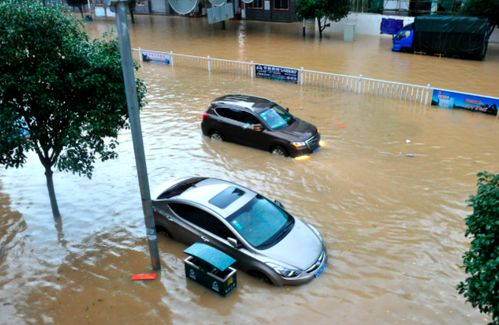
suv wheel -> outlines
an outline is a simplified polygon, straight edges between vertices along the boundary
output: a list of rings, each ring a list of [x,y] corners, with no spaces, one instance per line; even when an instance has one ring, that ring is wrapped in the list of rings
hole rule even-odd
[[[223,141],[223,139],[222,135],[218,130],[217,132],[216,130],[211,133],[210,138],[213,140],[219,141]]]
[[[284,147],[277,145],[272,148],[271,153],[275,155],[286,157],[288,156],[288,152],[287,151]]]

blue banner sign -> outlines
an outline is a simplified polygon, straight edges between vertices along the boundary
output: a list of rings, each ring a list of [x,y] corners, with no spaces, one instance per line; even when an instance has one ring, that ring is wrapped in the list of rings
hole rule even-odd
[[[171,62],[171,55],[168,53],[159,52],[147,51],[142,51],[141,54],[141,58],[143,62],[151,62],[151,61],[164,63],[165,64],[170,64]]]
[[[454,108],[485,113],[486,114],[497,116],[499,103],[499,98],[480,96],[462,93],[455,92],[444,90],[434,89],[432,96],[432,105],[442,107],[454,109]]]
[[[293,83],[298,84],[298,69],[292,69],[288,68],[273,66],[261,65],[257,64],[255,67],[256,77]]]

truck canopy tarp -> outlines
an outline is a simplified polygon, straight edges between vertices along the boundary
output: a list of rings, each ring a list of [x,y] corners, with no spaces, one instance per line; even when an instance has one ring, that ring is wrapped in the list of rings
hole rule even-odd
[[[414,29],[414,39],[413,43],[414,51],[430,54],[437,54],[445,56],[468,58],[483,59],[487,50],[489,26],[488,21],[474,17],[434,16],[419,16],[415,18]]]
[[[488,32],[489,28],[489,24],[487,20],[475,17],[453,16],[419,16],[415,18],[415,31],[418,32],[437,32],[436,31],[444,33],[471,33],[484,34]]]

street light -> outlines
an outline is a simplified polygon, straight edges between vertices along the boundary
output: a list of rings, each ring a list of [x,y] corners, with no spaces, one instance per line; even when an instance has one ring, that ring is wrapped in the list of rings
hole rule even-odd
[[[115,8],[116,16],[116,22],[121,59],[129,117],[131,131],[138,177],[147,236],[151,259],[151,263],[153,270],[160,270],[161,268],[156,232],[149,186],[142,134],[140,121],[139,110],[134,72],[134,63],[132,58],[127,19],[128,0],[110,0],[110,5]]]

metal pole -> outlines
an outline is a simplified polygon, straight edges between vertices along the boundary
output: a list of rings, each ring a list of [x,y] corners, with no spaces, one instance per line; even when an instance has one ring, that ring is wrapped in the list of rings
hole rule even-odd
[[[134,72],[134,66],[131,51],[127,20],[128,0],[112,0],[112,4],[116,7],[116,21],[121,59],[129,117],[131,131],[138,177],[147,236],[151,259],[151,265],[154,270],[159,270],[161,269],[155,224],[149,187],[142,135],[135,79]]]

